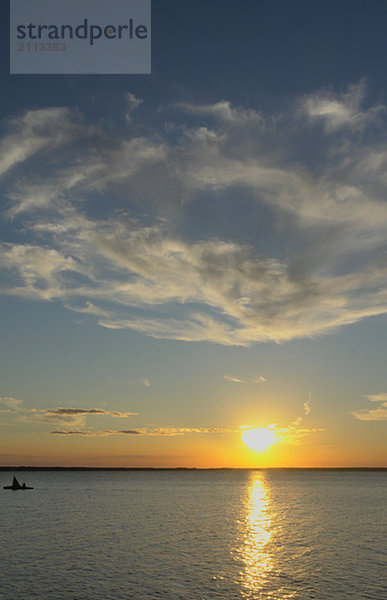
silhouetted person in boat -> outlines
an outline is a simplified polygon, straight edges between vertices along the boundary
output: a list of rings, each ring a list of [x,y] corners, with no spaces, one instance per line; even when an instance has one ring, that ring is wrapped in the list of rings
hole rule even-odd
[[[24,490],[28,489],[33,489],[32,487],[28,487],[24,482],[21,486],[20,484],[15,476],[14,475],[12,485],[8,486],[4,486],[3,489],[19,490],[23,489]]]

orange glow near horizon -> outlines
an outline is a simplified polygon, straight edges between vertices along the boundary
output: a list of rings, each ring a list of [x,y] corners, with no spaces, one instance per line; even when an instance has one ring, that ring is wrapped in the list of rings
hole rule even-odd
[[[177,467],[198,468],[245,468],[249,469],[272,468],[306,468],[385,467],[386,463],[382,437],[364,438],[354,444],[349,436],[337,440],[331,430],[295,436],[293,431],[287,431],[279,426],[253,427],[235,425],[232,432],[225,434],[193,434],[170,436],[81,436],[73,435],[55,436],[37,431],[28,431],[24,423],[20,423],[20,436],[15,438],[15,431],[10,428],[2,434],[0,444],[0,466],[42,466],[126,468],[173,468]]]

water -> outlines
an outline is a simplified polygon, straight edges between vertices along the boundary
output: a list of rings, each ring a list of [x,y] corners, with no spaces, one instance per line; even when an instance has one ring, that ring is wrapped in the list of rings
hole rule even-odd
[[[387,472],[287,471],[104,471],[66,472],[27,472],[16,475],[35,490],[15,492],[1,490],[1,544],[0,599],[27,600],[36,598],[48,600],[121,600],[128,599],[209,600],[213,599],[306,600],[386,600],[386,504]],[[0,486],[10,484],[13,473],[0,472]]]

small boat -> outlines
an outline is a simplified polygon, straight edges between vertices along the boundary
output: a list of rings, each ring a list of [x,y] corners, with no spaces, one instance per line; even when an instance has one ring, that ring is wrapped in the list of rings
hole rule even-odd
[[[15,476],[14,475],[12,485],[8,486],[3,486],[3,489],[18,490],[29,490],[33,489],[32,487],[28,487],[24,482],[21,486],[20,484]]]

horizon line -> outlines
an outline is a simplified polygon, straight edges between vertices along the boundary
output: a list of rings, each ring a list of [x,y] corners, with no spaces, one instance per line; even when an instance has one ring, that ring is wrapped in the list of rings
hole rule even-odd
[[[91,466],[30,466],[22,465],[20,466],[0,466],[0,471],[15,471],[19,470],[24,471],[60,471],[64,470],[71,471],[215,471],[301,471],[387,471],[387,466],[357,466],[335,467],[180,467],[113,467]]]

